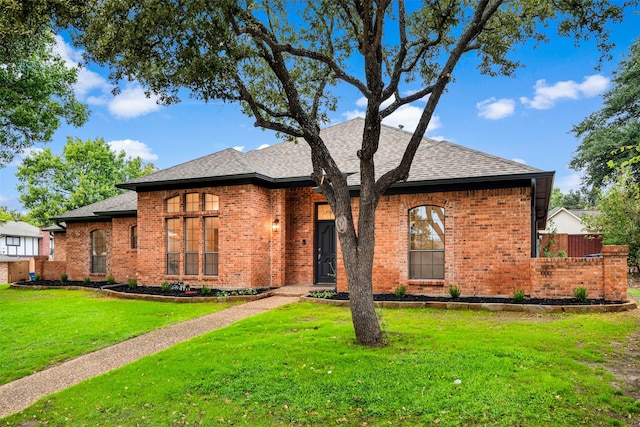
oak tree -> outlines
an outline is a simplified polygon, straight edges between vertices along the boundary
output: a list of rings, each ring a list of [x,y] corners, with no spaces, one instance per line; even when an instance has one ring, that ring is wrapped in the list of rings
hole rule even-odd
[[[448,85],[456,78],[456,67],[464,57],[476,56],[480,74],[512,75],[521,63],[509,56],[516,44],[547,41],[547,31],[557,30],[560,35],[594,39],[604,53],[608,48],[608,23],[623,19],[623,5],[605,0],[567,0],[551,1],[529,0],[434,0],[417,3],[400,0],[325,0],[297,2],[283,0],[151,1],[127,0],[91,0],[88,12],[79,23],[76,41],[86,49],[88,59],[111,67],[113,80],[136,79],[165,103],[177,102],[184,93],[205,101],[217,100],[240,103],[244,112],[254,118],[255,125],[289,137],[304,139],[311,149],[312,176],[339,220],[346,225],[339,234],[350,297],[351,314],[357,341],[372,346],[382,345],[382,336],[373,303],[372,272],[375,238],[375,213],[380,198],[393,183],[406,180],[414,157],[436,108]],[[328,121],[328,112],[336,110],[341,92],[354,90],[367,100],[361,147],[353,154],[360,162],[359,208],[355,215],[347,180],[320,136],[320,126]],[[418,124],[400,162],[386,170],[377,169],[373,158],[380,144],[381,121],[405,105],[421,99],[427,99]]]

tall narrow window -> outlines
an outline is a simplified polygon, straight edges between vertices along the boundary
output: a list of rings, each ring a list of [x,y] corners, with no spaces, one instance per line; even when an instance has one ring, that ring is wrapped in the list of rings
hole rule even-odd
[[[215,211],[219,210],[219,197],[216,195],[205,193],[204,196],[204,210],[209,211]]]
[[[199,235],[198,228],[198,218],[185,218],[185,275],[197,275],[199,270],[198,255],[198,240]]]
[[[409,233],[410,237],[409,258],[409,279],[444,279],[444,251],[445,247],[444,208],[433,206],[419,206],[409,210]]]
[[[133,249],[137,249],[138,241],[137,226],[132,226],[131,229],[131,248]]]
[[[219,232],[219,219],[214,217],[205,217],[204,240],[204,275],[218,275],[218,254]]]
[[[106,234],[104,230],[96,230],[90,233],[91,243],[91,249],[92,253],[91,264],[91,273],[106,273],[106,257],[107,251]]]
[[[199,200],[200,196],[199,193],[189,193],[185,195],[185,211],[188,212],[192,212],[200,210],[199,207]]]
[[[179,219],[168,219],[167,222],[167,275],[179,275],[179,261],[181,248],[179,234]]]
[[[172,213],[179,212],[180,208],[180,198],[179,196],[175,196],[166,200],[166,210],[168,213]]]

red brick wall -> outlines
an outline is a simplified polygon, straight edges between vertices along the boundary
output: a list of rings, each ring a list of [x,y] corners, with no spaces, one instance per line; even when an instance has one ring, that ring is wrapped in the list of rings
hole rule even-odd
[[[529,282],[530,236],[530,209],[531,203],[530,188],[517,188],[422,194],[383,196],[376,212],[376,246],[374,260],[374,292],[389,292],[401,285],[406,285],[409,293],[446,294],[450,285],[460,286],[463,295],[483,295],[512,294],[514,288],[522,287]],[[409,235],[408,214],[409,209],[423,205],[433,205],[445,208],[445,280],[410,280],[408,268]],[[338,285],[339,290],[347,290],[340,258]],[[353,201],[354,215],[357,216],[357,201]]]
[[[107,272],[112,275],[117,282],[127,282],[129,278],[137,279],[136,269],[137,265],[137,249],[131,248],[131,228],[137,224],[137,220],[134,216],[133,217],[117,218],[112,219],[112,232],[109,246],[110,260],[108,254],[108,267]]]
[[[530,260],[531,270],[531,285],[527,288],[523,288],[526,294],[536,298],[572,298],[574,289],[581,287],[586,288],[590,299],[603,299],[611,301],[625,301],[627,297],[627,284],[626,280],[628,247],[624,246],[602,246],[603,258],[534,258]]]
[[[109,273],[110,274],[112,266],[113,245],[112,234],[112,222],[91,222],[67,223],[66,240],[66,271],[69,280],[82,280],[86,277],[90,277],[92,281],[104,281]],[[100,229],[105,231],[107,241],[106,274],[91,274],[91,246],[90,233]]]
[[[112,222],[68,223],[67,234],[56,234],[56,260],[60,246],[66,249],[66,271],[73,281],[90,275],[90,232],[99,228],[106,230],[109,243],[106,271],[122,282],[137,275],[138,284],[159,286],[165,280],[172,282],[180,280],[193,285],[228,289],[314,283],[314,233],[316,204],[325,202],[324,197],[308,188],[270,190],[253,185],[144,192],[138,193],[138,218],[115,218]],[[463,295],[510,295],[519,288],[532,297],[571,297],[576,283],[587,288],[591,297],[626,299],[626,282],[619,277],[627,263],[619,251],[610,254],[611,261],[594,259],[531,259],[530,187],[522,188],[466,191],[384,196],[380,201],[376,215],[376,246],[373,275],[375,292],[389,292],[401,285],[407,285],[409,293],[446,294],[450,285],[460,286]],[[435,205],[445,208],[445,280],[410,280],[408,268],[409,209],[422,205]],[[184,275],[184,252],[180,253],[180,274],[166,276],[166,218],[179,218],[178,240],[184,243],[184,218],[198,217],[198,235],[203,236],[203,216],[219,216],[219,276],[204,276],[204,241],[199,242],[199,275]],[[218,212],[184,212],[184,195],[191,192],[216,194],[221,199]],[[342,257],[338,244],[337,289],[346,290]],[[179,213],[166,213],[165,199],[180,195],[181,208]],[[138,250],[130,249],[130,228],[138,224]],[[281,230],[273,232],[272,224],[277,215]],[[354,217],[358,212],[358,199],[353,199]],[[605,264],[617,267],[603,270]],[[104,280],[92,275],[92,280]]]
[[[59,261],[66,261],[66,232],[58,232],[54,234],[54,260]]]
[[[315,211],[317,203],[326,203],[324,196],[315,192],[310,188],[287,189],[286,204],[287,213],[286,218],[287,244],[285,249],[287,262],[285,283],[290,285],[301,284],[313,284],[315,274],[314,270],[315,264]],[[338,259],[338,264],[342,263]]]
[[[253,185],[243,185],[230,187],[225,186],[183,190],[175,190],[144,192],[138,193],[138,229],[139,239],[137,255],[138,280],[140,284],[159,286],[164,281],[174,282],[180,280],[192,285],[222,288],[235,288],[281,286],[284,267],[282,259],[278,261],[273,249],[281,251],[284,244],[282,235],[286,236],[286,218],[284,214],[284,195],[282,190],[270,190]],[[178,240],[184,242],[184,219],[190,217],[201,218],[198,222],[198,235],[203,236],[203,217],[217,215],[220,221],[219,238],[219,276],[208,276],[203,274],[204,244],[202,238],[199,243],[199,275],[184,275],[184,250],[180,255],[180,274],[166,276],[166,219],[171,218],[179,219]],[[193,192],[213,194],[219,196],[219,212],[198,211],[194,212],[184,212],[184,194]],[[181,201],[181,208],[179,213],[166,213],[165,200],[178,195]],[[281,231],[275,238],[279,241],[271,248],[272,226],[276,214],[280,215]],[[274,262],[272,270],[272,257]]]

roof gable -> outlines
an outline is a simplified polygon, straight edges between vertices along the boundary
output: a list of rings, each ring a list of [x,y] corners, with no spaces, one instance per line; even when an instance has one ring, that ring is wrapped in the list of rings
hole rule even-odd
[[[242,153],[231,148],[126,182],[119,187],[136,190],[140,188],[174,184],[191,184],[195,181],[228,181],[250,178],[272,183],[293,180],[308,181],[312,171],[310,147],[301,137],[294,142],[286,141],[265,148]],[[424,138],[417,152],[410,171],[408,182],[502,176],[544,173],[540,169],[484,153],[445,141],[437,141]],[[334,159],[342,171],[350,176],[349,185],[358,187],[360,182],[358,151],[361,147],[364,119],[357,118],[322,129],[321,136]],[[398,165],[413,134],[384,124],[381,129],[381,143],[375,156],[377,176],[379,176]]]
[[[42,238],[39,228],[25,222],[17,221],[8,221],[3,224],[0,224],[0,236],[8,236],[25,237]]]

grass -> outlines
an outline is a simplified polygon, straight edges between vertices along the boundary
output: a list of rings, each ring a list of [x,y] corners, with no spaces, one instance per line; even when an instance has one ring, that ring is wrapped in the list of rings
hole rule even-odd
[[[99,349],[153,330],[223,309],[229,305],[215,303],[187,304],[113,299],[94,292],[72,290],[22,290],[12,289],[7,285],[0,285],[0,374],[0,385],[9,382],[64,360]]]
[[[627,292],[628,296],[628,298],[638,301],[640,300],[640,289],[628,288]]]
[[[3,419],[1,425],[101,425],[148,426],[180,424],[201,425],[345,425],[352,426],[405,425],[503,425],[621,425],[640,410],[640,404],[612,385],[613,377],[600,365],[615,353],[612,342],[624,343],[637,328],[637,319],[627,313],[582,315],[550,315],[406,309],[380,311],[389,344],[381,349],[363,348],[355,343],[348,308],[299,303],[249,318],[199,337],[43,399],[20,414]]]

